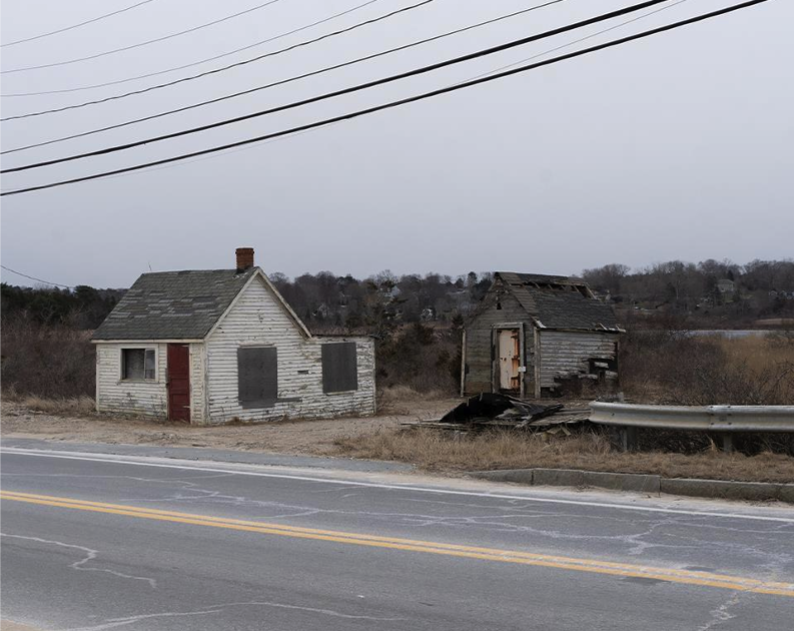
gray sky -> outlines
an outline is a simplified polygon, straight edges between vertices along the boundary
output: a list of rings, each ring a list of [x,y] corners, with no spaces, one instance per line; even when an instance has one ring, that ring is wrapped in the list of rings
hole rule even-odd
[[[637,267],[664,260],[783,258],[794,256],[794,82],[792,78],[794,2],[771,0],[767,4],[620,47],[297,136],[168,167],[12,197],[2,200],[2,263],[7,266],[61,284],[124,287],[146,270],[232,267],[235,246],[254,246],[260,267],[292,275],[323,270],[365,276],[388,268],[397,274],[505,269],[544,273],[570,273],[615,261]],[[532,0],[438,0],[372,26],[266,60],[148,94],[58,114],[2,123],[2,146],[6,149],[150,114],[306,72],[530,6]],[[4,167],[97,148],[254,111],[472,51],[630,4],[630,0],[568,0],[517,18],[318,77],[103,134],[7,156]],[[282,0],[272,6],[181,37],[94,60],[54,68],[2,75],[3,94],[66,88],[129,77],[195,61],[273,36],[360,4],[365,0]],[[3,190],[116,168],[274,131],[460,81],[537,54],[607,27],[600,25],[373,90],[151,146],[5,177]],[[173,33],[259,4],[262,0],[157,0],[81,29],[2,49],[3,70],[80,57]],[[212,63],[120,85],[64,94],[2,99],[3,116],[56,107],[144,87],[271,51],[413,4],[418,0],[381,0],[341,18]],[[2,6],[2,38],[6,42],[66,26],[132,4],[135,0],[6,0]],[[592,44],[732,4],[736,0],[691,0],[576,46]],[[3,273],[4,281],[25,284],[23,279]]]

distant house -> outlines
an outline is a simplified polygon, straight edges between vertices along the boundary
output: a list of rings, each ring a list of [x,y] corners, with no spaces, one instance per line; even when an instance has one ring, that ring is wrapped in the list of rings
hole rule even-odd
[[[566,277],[506,272],[496,272],[492,285],[481,303],[469,319],[464,330],[461,385],[462,394],[469,395],[481,392],[505,392],[520,396],[542,396],[560,394],[566,389],[579,390],[583,380],[617,381],[617,344],[621,330],[611,307],[597,299],[585,284]]]
[[[350,414],[370,415],[375,413],[375,364],[373,339],[366,337],[314,337],[259,268],[254,266],[253,248],[239,248],[235,269],[150,273],[140,276],[92,337],[97,349],[96,402],[97,411],[146,415],[199,424],[219,424],[234,420],[263,421],[287,418],[324,418]]]
[[[731,295],[735,293],[736,288],[735,281],[726,278],[717,280],[717,289],[720,294],[726,294]]]

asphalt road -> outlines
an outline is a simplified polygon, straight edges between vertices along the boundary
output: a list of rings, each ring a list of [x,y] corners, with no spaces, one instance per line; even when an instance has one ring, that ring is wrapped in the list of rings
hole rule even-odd
[[[633,498],[616,495],[536,490],[471,482],[434,482],[398,474],[311,472],[227,464],[120,457],[2,452],[2,616],[43,629],[262,629],[306,631],[347,629],[520,630],[794,630],[794,509],[737,504]]]

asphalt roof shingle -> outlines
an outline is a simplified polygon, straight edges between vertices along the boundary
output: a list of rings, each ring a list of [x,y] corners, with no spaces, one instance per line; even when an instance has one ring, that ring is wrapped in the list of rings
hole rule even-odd
[[[545,328],[573,330],[620,330],[615,314],[611,306],[593,297],[584,283],[574,281],[567,277],[526,274],[518,274],[510,272],[499,272],[495,275],[500,278],[526,311]]]
[[[93,335],[93,340],[130,340],[203,339],[223,314],[245,284],[258,269],[252,268],[239,274],[236,270],[205,270],[149,273],[141,275]]]

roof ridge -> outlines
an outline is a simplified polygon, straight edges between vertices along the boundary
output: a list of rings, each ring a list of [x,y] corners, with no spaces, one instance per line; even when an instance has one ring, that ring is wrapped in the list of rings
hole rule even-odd
[[[161,275],[172,274],[183,274],[187,272],[192,273],[228,272],[237,272],[236,268],[216,268],[214,269],[193,269],[177,270],[155,271],[145,272],[139,275],[141,276]],[[246,273],[259,268],[256,266],[243,271]]]

